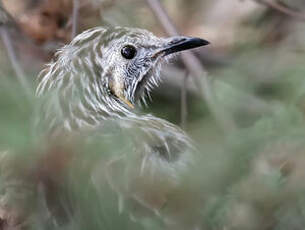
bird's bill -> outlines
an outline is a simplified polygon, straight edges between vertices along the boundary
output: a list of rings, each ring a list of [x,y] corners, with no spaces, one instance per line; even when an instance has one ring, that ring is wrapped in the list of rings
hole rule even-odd
[[[191,49],[196,48],[210,44],[208,41],[200,38],[190,37],[179,36],[177,37],[169,38],[162,49],[155,54],[165,56],[182,51]]]

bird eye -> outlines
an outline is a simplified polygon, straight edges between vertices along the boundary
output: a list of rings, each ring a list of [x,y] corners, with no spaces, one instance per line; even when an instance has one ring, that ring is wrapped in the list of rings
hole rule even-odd
[[[131,59],[135,57],[137,52],[136,48],[134,46],[130,45],[127,45],[123,47],[121,51],[122,56],[127,59]]]

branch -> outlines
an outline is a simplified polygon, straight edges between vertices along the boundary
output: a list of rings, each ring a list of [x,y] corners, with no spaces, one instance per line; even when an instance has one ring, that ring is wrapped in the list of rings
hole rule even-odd
[[[271,0],[253,0],[255,1],[258,3],[259,3],[275,10],[289,16],[300,20],[305,21],[305,14],[298,12],[290,8],[279,2]]]
[[[78,26],[79,12],[80,4],[79,0],[73,0],[73,4],[72,21],[72,25],[71,40],[77,35],[78,31]]]
[[[12,42],[12,40],[8,31],[9,26],[10,27],[14,27],[16,24],[14,20],[13,19],[2,6],[2,1],[0,0],[0,36],[2,40],[8,56],[10,62],[19,82],[23,88],[25,92],[26,95],[28,96],[32,95],[32,91],[26,79],[26,77],[22,68],[21,67],[19,62],[14,48]]]
[[[211,112],[215,118],[222,127],[225,132],[235,129],[235,124],[232,119],[217,106],[215,102],[211,86],[206,72],[204,68],[198,59],[191,51],[181,53],[181,57],[183,62],[188,71],[193,78],[199,90],[202,94],[202,96],[206,102]],[[171,36],[175,36],[179,35],[177,28],[174,25],[159,0],[146,0],[152,11],[163,27],[167,34]]]
[[[9,59],[12,65],[12,67],[18,79],[18,80],[25,91],[26,95],[29,96],[32,94],[31,88],[30,87],[26,79],[24,72],[19,63],[9,34],[6,27],[4,26],[0,26],[0,35],[7,52]]]
[[[187,105],[187,82],[189,73],[186,71],[184,78],[184,80],[181,85],[181,126],[184,130],[186,128],[187,116],[188,112]]]

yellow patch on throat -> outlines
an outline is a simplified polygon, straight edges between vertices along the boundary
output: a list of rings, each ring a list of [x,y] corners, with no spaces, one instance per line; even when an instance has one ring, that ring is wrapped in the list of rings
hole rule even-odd
[[[121,79],[120,77],[114,77],[114,78],[110,85],[111,90],[115,96],[116,96],[129,107],[133,109],[134,109],[134,105],[128,100],[125,98],[124,93],[124,83]]]
[[[134,106],[130,101],[123,97],[118,96],[119,99],[121,100],[131,108],[134,109]]]

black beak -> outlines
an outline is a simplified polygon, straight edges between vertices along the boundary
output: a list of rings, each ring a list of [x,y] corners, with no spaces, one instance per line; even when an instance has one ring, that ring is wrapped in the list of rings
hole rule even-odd
[[[184,37],[176,37],[174,38],[170,38],[170,40],[167,44],[166,42],[165,48],[160,51],[159,53],[162,53],[164,57],[170,54],[182,51],[191,49],[196,48],[210,44],[209,42],[205,40],[200,38]]]

